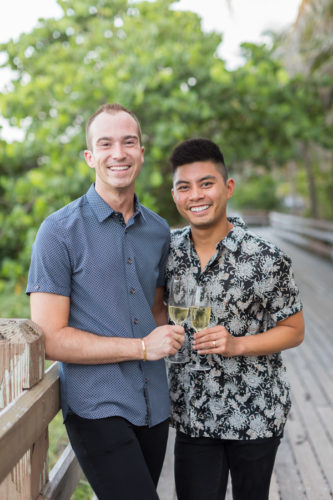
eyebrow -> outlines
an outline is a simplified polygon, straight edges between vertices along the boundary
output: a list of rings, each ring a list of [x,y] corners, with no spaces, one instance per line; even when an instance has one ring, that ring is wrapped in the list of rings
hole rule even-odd
[[[200,182],[211,179],[211,180],[215,180],[216,178],[216,176],[212,175],[207,175],[197,180],[196,182]],[[190,184],[190,181],[179,179],[181,180],[176,181],[175,186],[178,186],[180,184]]]
[[[100,142],[107,141],[112,141],[114,138],[110,136],[103,136],[105,137],[100,137],[96,142],[96,144],[99,144]],[[129,135],[131,134],[121,137],[122,140],[134,139],[139,140],[139,137],[136,135]]]

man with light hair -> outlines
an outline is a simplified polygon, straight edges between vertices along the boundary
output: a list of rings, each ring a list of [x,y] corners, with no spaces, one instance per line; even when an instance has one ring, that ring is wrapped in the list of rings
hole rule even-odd
[[[165,455],[170,409],[164,357],[177,352],[184,340],[183,327],[166,325],[165,309],[163,305],[165,267],[169,246],[169,227],[165,220],[141,204],[135,194],[135,182],[144,160],[144,149],[141,143],[140,125],[135,115],[119,104],[107,104],[100,107],[88,121],[86,133],[87,147],[85,158],[89,167],[95,170],[96,180],[85,195],[46,218],[39,229],[33,248],[27,289],[31,303],[31,317],[44,331],[47,358],[60,361],[61,398],[64,420],[71,443],[86,476],[99,500],[158,500],[156,488]]]

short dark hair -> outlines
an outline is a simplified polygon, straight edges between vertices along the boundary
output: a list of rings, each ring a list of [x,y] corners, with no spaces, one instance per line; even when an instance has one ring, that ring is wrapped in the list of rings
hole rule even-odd
[[[224,159],[223,154],[218,145],[209,139],[201,138],[192,138],[182,142],[175,147],[169,158],[169,162],[172,168],[173,175],[178,167],[196,162],[210,161],[215,164],[221,173],[224,180],[226,182],[228,178],[228,174]]]
[[[89,119],[86,126],[86,141],[88,149],[91,151],[92,147],[90,135],[90,127],[92,123],[98,115],[104,112],[114,114],[121,112],[125,112],[129,114],[136,122],[138,127],[138,133],[140,145],[142,144],[142,136],[140,123],[137,117],[134,113],[118,103],[107,103],[100,106],[97,110]]]

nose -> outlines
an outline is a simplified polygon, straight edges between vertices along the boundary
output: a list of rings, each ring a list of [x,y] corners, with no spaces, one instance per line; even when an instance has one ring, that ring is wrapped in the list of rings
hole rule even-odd
[[[199,200],[203,198],[203,194],[201,189],[199,188],[201,187],[193,186],[190,192],[190,199],[191,201],[195,201]]]
[[[113,158],[119,160],[119,159],[123,159],[125,155],[123,147],[121,143],[119,142],[115,142],[112,147],[111,154]]]

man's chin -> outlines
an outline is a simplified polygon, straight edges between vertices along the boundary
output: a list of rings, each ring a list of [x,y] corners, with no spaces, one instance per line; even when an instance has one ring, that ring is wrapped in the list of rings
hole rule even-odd
[[[189,223],[191,227],[191,228],[198,229],[207,229],[211,228],[213,224],[212,221],[196,220],[197,221],[190,220]]]

